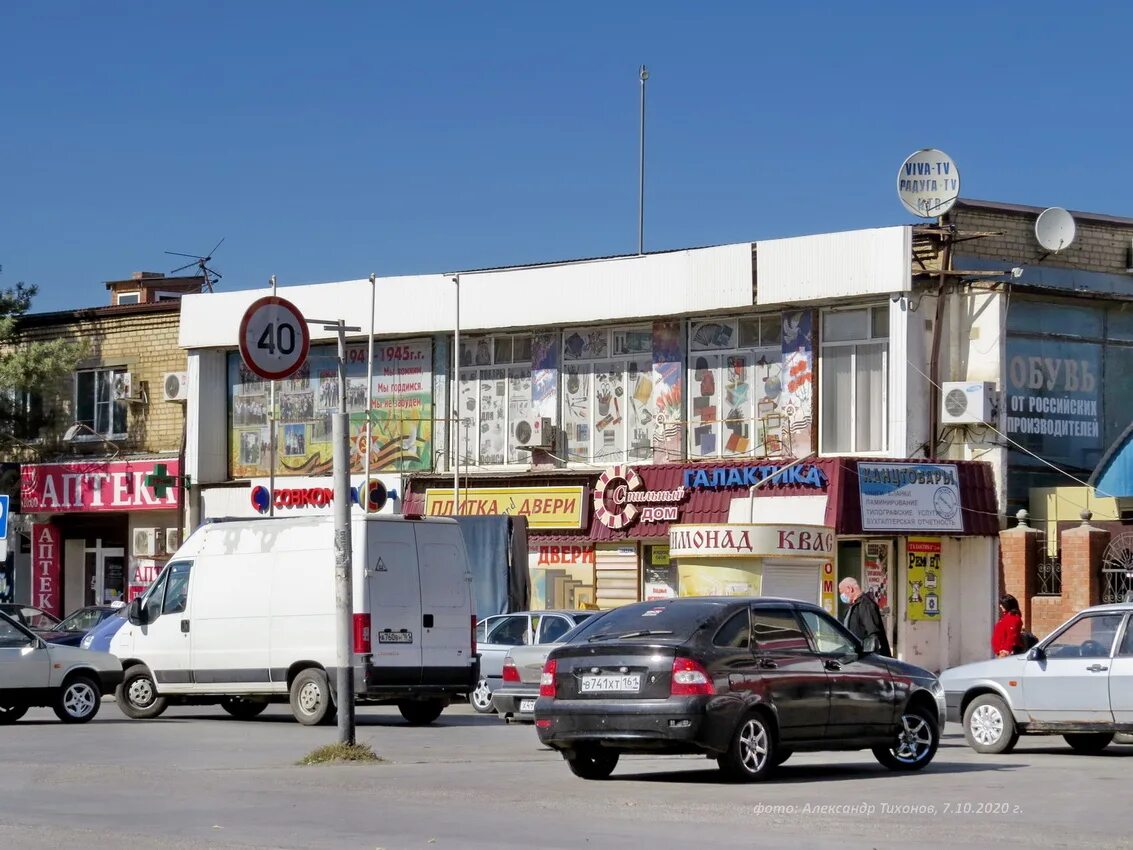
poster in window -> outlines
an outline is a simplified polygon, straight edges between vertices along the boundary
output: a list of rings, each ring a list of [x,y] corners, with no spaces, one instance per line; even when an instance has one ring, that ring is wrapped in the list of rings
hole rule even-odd
[[[907,543],[907,567],[906,571],[907,619],[911,621],[924,621],[939,620],[941,615],[942,582],[941,565],[941,538],[909,537]]]
[[[563,411],[563,425],[566,432],[568,460],[590,460],[589,410],[590,406],[590,380],[589,367],[576,364],[567,364],[564,368]]]
[[[785,418],[788,445],[784,446],[785,453],[791,456],[802,456],[816,448],[813,430],[814,387],[814,367],[813,344],[814,310],[785,311],[782,315],[782,371],[785,377],[780,382],[780,394],[779,405]]]
[[[652,455],[653,413],[652,407],[653,385],[653,374],[652,365],[649,358],[631,361],[626,362],[626,382],[629,413],[628,420],[629,460],[649,460]]]
[[[627,410],[627,401],[624,389],[624,379],[621,363],[596,364],[595,369],[594,411],[595,458],[603,462],[623,459],[625,450],[625,417]]]
[[[689,390],[691,410],[691,434],[690,455],[697,457],[710,457],[717,454],[718,440],[718,397],[716,380],[719,373],[719,356],[711,354],[697,354],[692,357],[693,364],[692,377]]]
[[[889,571],[889,544],[884,542],[866,542],[864,549],[864,574],[863,589],[872,595],[880,608],[884,611],[889,607],[888,589]]]
[[[532,445],[538,441],[532,413],[532,383],[531,370],[525,366],[508,370],[508,460],[514,464],[530,459],[530,453],[520,451],[519,446]]]
[[[479,461],[481,465],[500,465],[505,462],[506,432],[506,382],[504,369],[485,369],[480,372],[479,440],[480,444]]]
[[[652,329],[653,359],[653,434],[654,460],[661,463],[683,458],[682,438],[683,428],[683,357],[681,337],[682,324],[678,321],[656,321]]]
[[[732,355],[727,357],[723,379],[724,389],[723,396],[725,412],[722,431],[723,451],[725,455],[747,455],[752,448],[751,431],[751,407],[752,403],[748,359],[741,355]]]

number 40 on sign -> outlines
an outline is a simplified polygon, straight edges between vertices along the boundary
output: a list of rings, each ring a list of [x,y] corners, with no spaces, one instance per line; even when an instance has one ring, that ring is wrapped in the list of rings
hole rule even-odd
[[[266,296],[252,303],[245,312],[241,322],[239,337],[240,352],[245,365],[256,375],[267,380],[285,379],[299,370],[306,360],[309,351],[310,337],[307,324],[299,310],[291,302],[276,296]]]

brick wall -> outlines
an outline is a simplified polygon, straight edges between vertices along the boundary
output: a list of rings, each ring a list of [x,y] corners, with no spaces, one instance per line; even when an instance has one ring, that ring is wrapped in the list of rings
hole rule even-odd
[[[147,400],[127,403],[127,438],[115,441],[123,452],[170,452],[180,450],[185,404],[163,401],[163,378],[166,373],[187,370],[187,355],[178,346],[179,304],[171,303],[168,310],[115,311],[112,315],[100,316],[94,310],[53,325],[36,324],[26,329],[21,336],[27,340],[67,338],[83,342],[87,349],[76,369],[105,368],[123,368],[131,373],[134,399],[145,396]],[[71,374],[48,394],[56,410],[55,426],[60,432],[74,421],[74,378]],[[59,438],[59,433],[44,436]]]
[[[1002,259],[1025,265],[1040,265],[1112,273],[1124,273],[1129,263],[1130,244],[1133,239],[1133,222],[1109,217],[1076,213],[1076,239],[1069,248],[1057,254],[1048,254],[1036,241],[1033,228],[1041,208],[1003,206],[999,208],[965,205],[962,201],[948,214],[948,220],[964,232],[994,232],[998,234],[965,241],[956,246],[957,253],[997,260]]]

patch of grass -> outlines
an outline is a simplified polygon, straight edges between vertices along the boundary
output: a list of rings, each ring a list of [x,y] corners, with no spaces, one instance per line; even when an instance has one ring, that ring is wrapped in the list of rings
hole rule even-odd
[[[375,754],[369,745],[360,743],[350,744],[335,743],[318,748],[310,753],[298,762],[299,765],[310,765],[339,762],[384,762],[382,758]]]

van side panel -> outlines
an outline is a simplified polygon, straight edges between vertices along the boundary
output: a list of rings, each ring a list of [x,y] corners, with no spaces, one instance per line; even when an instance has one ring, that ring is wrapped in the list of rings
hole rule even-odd
[[[423,620],[422,639],[423,685],[460,686],[470,678],[472,597],[471,577],[462,536],[458,526],[445,524],[415,526],[419,561]]]
[[[273,553],[274,567],[269,586],[263,589],[270,594],[271,617],[268,637],[270,676],[278,689],[286,691],[288,668],[298,661],[312,661],[331,671],[336,665],[336,627],[333,530],[329,524],[324,524],[299,539],[288,540],[289,546],[278,546]]]
[[[419,686],[421,682],[422,644],[421,590],[416,542],[413,523],[406,522],[370,521],[366,523],[364,584],[371,621],[372,666],[369,671],[367,686],[372,689],[382,689]],[[359,608],[356,598],[355,611]]]
[[[192,567],[190,660],[195,691],[204,692],[216,688],[227,693],[262,692],[270,681],[268,644],[270,615],[269,594],[273,571],[273,556],[269,553],[249,552],[238,554],[209,554],[199,556]]]

